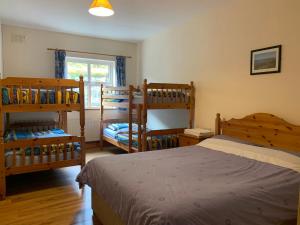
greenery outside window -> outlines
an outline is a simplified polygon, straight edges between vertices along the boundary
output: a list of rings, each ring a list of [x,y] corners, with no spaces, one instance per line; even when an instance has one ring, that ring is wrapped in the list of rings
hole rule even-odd
[[[96,109],[100,108],[100,85],[103,84],[106,86],[114,86],[115,82],[115,62],[113,61],[101,60],[91,59],[72,57],[66,57],[66,69],[67,79],[72,79],[79,80],[80,75],[82,75],[84,79],[85,85],[85,108],[90,109]]]

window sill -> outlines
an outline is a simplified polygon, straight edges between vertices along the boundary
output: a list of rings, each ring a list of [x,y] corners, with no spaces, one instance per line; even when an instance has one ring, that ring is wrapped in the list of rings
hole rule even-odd
[[[100,108],[86,108],[84,109],[90,111],[95,110],[100,111]],[[118,110],[115,108],[104,108],[104,110]]]

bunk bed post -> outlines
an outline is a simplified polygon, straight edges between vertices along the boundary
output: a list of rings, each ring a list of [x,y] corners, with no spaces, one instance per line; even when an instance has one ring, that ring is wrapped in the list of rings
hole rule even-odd
[[[6,180],[5,167],[5,163],[4,144],[4,124],[2,106],[2,87],[1,85],[0,98],[1,102],[0,103],[0,200],[4,200],[6,195]]]
[[[189,128],[193,128],[194,126],[195,109],[195,89],[194,84],[192,81],[190,85],[191,87],[191,92],[190,107],[189,124]]]
[[[58,120],[59,128],[63,130],[67,133],[68,132],[67,121],[67,112],[65,111],[58,111],[59,117],[59,122]]]
[[[5,127],[8,131],[10,124],[10,114],[8,113],[4,114],[6,115],[5,121],[6,121]]]
[[[221,118],[220,113],[217,113],[215,123],[215,135],[220,135],[221,133]]]
[[[83,167],[85,164],[85,128],[85,114],[84,91],[84,87],[83,76],[80,76],[80,81],[79,85],[80,93],[80,127],[81,145],[81,166]]]
[[[131,84],[129,87],[129,103],[128,116],[129,130],[128,145],[129,149],[129,153],[132,153],[132,134],[133,134],[132,130],[133,114],[133,92],[134,88]]]
[[[67,123],[68,125],[67,120],[67,111],[63,111],[61,112],[62,116],[62,129],[66,132],[68,132],[68,128]]]
[[[147,149],[147,126],[146,128],[147,122],[147,108],[148,94],[147,79],[144,79],[143,90],[143,108],[142,106],[143,112],[143,131],[142,140],[143,142],[142,147],[142,151],[146,151]]]
[[[100,91],[100,149],[102,152],[103,148],[103,144],[104,146],[103,139],[103,128],[104,128],[103,124],[104,114],[103,99],[103,84],[101,84]]]
[[[142,124],[141,125],[142,121],[142,115],[141,113],[142,109],[142,105],[140,104],[138,104],[138,109],[137,107],[138,113],[137,111],[138,123],[138,152],[141,152],[142,150]]]

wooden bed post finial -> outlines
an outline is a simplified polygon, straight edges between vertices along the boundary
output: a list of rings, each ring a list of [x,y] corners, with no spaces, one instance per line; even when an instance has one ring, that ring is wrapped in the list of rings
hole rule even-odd
[[[133,93],[134,89],[133,85],[130,85],[129,88],[129,108],[128,112],[129,134],[128,145],[129,149],[129,153],[130,153],[134,152],[132,150],[132,142],[133,138],[132,137],[133,133],[132,130],[133,114]]]
[[[142,135],[142,151],[146,151],[147,149],[147,121],[148,113],[147,115],[148,105],[148,88],[147,79],[144,79],[143,90],[142,89],[143,94],[143,98],[142,115],[142,125],[143,123],[142,130],[143,128]]]
[[[215,135],[220,135],[221,133],[221,117],[220,113],[217,113],[215,123]]]

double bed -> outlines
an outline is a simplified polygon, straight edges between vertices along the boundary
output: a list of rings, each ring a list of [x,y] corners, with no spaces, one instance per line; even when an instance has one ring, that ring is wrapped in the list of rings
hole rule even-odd
[[[291,223],[296,224],[300,179],[300,127],[288,123],[270,114],[254,114],[238,120],[221,121],[219,114],[216,121],[216,137],[206,140],[195,146],[159,151],[147,152],[94,159],[83,168],[77,179],[80,184],[87,184],[92,187],[92,206],[95,216],[105,225],[145,225],[149,224],[168,225],[198,224],[203,225],[269,225]]]

